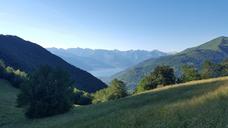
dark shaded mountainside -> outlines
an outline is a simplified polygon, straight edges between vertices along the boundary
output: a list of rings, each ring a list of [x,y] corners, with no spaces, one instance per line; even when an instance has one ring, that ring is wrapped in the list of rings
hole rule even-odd
[[[114,75],[112,78],[117,78],[122,80],[126,82],[129,87],[133,89],[140,80],[144,76],[151,72],[156,66],[161,65],[168,65],[174,68],[176,72],[177,75],[179,75],[181,66],[185,64],[191,64],[195,66],[197,67],[195,68],[200,68],[200,66],[205,60],[209,60],[215,63],[221,62],[223,60],[228,58],[228,37],[221,36],[208,42],[197,47],[190,48],[183,51],[177,54],[161,57],[157,59],[149,59],[135,66],[124,71]]]
[[[15,36],[5,35],[0,35],[0,59],[2,59],[6,64],[7,65],[11,66],[16,69],[20,69],[27,72],[30,72],[42,65],[48,65],[52,67],[56,67],[61,68],[69,72],[72,78],[75,82],[75,86],[79,89],[89,92],[95,92],[95,91],[103,88],[107,86],[103,82],[87,72],[80,69],[69,64],[59,57],[52,54],[45,49],[38,45],[34,43],[27,41]]]
[[[157,50],[150,51],[140,50],[131,50],[125,51],[113,50],[95,49],[91,49],[85,48],[87,49],[79,48],[70,48],[66,49],[52,48],[47,48],[47,50],[48,50],[54,54],[59,56],[65,60],[73,65],[85,70],[89,71],[101,69],[116,68],[121,68],[125,69],[141,62],[150,58],[156,58],[167,55],[168,54]]]

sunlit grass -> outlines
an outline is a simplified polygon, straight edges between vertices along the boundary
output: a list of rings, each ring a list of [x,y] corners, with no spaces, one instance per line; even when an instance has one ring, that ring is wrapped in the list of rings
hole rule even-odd
[[[142,92],[141,92],[135,95],[138,95],[146,93],[160,91],[172,88],[176,88],[180,86],[189,86],[201,84],[205,84],[214,82],[219,81],[228,81],[228,76],[224,76],[226,77],[213,78],[209,79],[197,80],[184,83],[177,84],[173,85],[165,86],[150,90],[149,90]]]
[[[0,95],[4,98],[0,98],[0,101],[9,102],[5,105],[0,105],[2,110],[0,110],[1,123],[0,127],[5,128],[224,128],[228,127],[228,77],[221,78],[211,79],[206,80],[194,81],[183,84],[175,85],[168,87],[161,88],[153,90],[133,96],[122,99],[117,101],[113,101],[89,106],[78,106],[68,113],[43,119],[33,120],[24,119],[21,109],[14,108],[14,103],[16,90],[5,83],[0,82]],[[2,121],[2,114],[8,110],[15,113],[14,115],[10,115]],[[4,92],[11,92],[10,96]]]

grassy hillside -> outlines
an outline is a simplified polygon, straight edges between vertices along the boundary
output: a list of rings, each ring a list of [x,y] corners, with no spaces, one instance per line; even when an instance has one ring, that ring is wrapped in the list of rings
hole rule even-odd
[[[139,95],[129,97],[116,101],[108,102],[96,105],[81,107],[76,107],[71,111],[65,114],[43,119],[33,120],[29,120],[24,118],[21,110],[14,107],[17,90],[9,86],[7,82],[3,81],[0,82],[0,127],[3,128],[72,128],[152,128],[150,127],[157,128],[224,128],[228,126],[228,77],[197,81],[187,83],[163,88],[158,89],[139,94]]]
[[[134,89],[136,85],[142,78],[144,76],[151,72],[156,66],[161,65],[168,65],[174,68],[176,72],[176,74],[180,74],[180,69],[182,65],[187,64],[192,64],[199,68],[205,60],[209,60],[216,63],[220,62],[223,60],[228,58],[228,38],[226,37],[219,37],[215,39],[214,39],[203,44],[197,47],[187,49],[177,54],[163,57],[156,59],[152,59],[154,58],[145,61],[135,66],[117,74],[112,77],[112,79],[117,78],[126,82],[130,88]]]
[[[2,59],[6,64],[7,65],[12,67],[16,69],[20,69],[27,72],[30,72],[38,68],[39,66],[44,65],[48,65],[52,67],[59,67],[69,72],[72,78],[75,82],[75,85],[78,89],[83,90],[89,92],[94,92],[98,90],[106,87],[105,83],[95,77],[89,73],[71,65],[59,57],[52,54],[42,47],[34,43],[27,41],[15,36],[5,35],[0,35],[0,59]]]
[[[21,113],[21,109],[19,109],[15,107],[16,105],[15,101],[16,99],[16,95],[18,92],[18,90],[11,86],[7,81],[3,80],[0,79],[0,128],[7,124],[10,124],[12,122],[17,122],[17,120],[23,118],[23,115]]]

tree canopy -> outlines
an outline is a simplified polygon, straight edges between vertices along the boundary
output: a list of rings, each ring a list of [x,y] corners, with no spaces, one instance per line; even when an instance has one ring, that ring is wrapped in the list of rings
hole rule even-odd
[[[181,69],[182,71],[181,81],[184,82],[192,81],[193,80],[197,80],[201,79],[200,75],[197,69],[192,65],[183,65]]]
[[[72,107],[73,103],[73,85],[72,87],[73,82],[71,81],[69,76],[68,73],[62,70],[57,68],[55,69],[48,66],[42,66],[37,70],[29,76],[27,81],[25,81],[21,87],[21,92],[18,97],[18,106],[24,107],[26,111],[26,116],[30,118],[40,118],[66,112],[67,111]]]
[[[154,70],[150,75],[144,77],[139,83],[136,88],[134,92],[136,93],[141,92],[147,90],[153,89],[157,87],[159,85],[165,86],[167,85],[174,84],[176,80],[173,68],[172,68],[168,66],[162,65],[164,66],[157,66]]]
[[[127,92],[125,83],[122,81],[115,79],[110,83],[112,84],[108,87],[104,89],[100,90],[95,93],[94,93],[93,97],[94,95],[93,103],[106,102],[104,101],[114,100],[127,96]]]

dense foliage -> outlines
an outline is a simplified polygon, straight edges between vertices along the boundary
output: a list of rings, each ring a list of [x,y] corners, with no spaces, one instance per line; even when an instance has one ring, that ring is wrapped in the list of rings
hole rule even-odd
[[[88,93],[84,91],[76,89],[75,87],[74,90],[74,95],[73,93],[74,97],[74,104],[79,105],[88,105],[92,103],[92,96]]]
[[[201,77],[197,69],[192,65],[186,65],[182,66],[182,71],[181,69],[182,73],[181,80],[182,82],[186,82],[190,81],[197,80],[201,79]]]
[[[221,76],[228,76],[228,59],[225,60],[219,65],[221,69],[220,72],[221,70]]]
[[[151,73],[151,75],[146,76],[140,81],[135,90],[134,93],[143,92],[143,91],[152,89],[157,88],[158,85],[155,81],[156,77],[155,79],[154,77]]]
[[[203,65],[202,64],[201,73],[202,78],[214,78],[222,76],[227,76],[228,74],[228,59],[225,60],[220,63],[214,63],[210,61],[205,61]]]
[[[27,74],[24,72],[18,69],[16,70],[13,68],[9,66],[6,66],[4,62],[1,59],[0,61],[0,78],[8,80],[13,86],[18,88],[22,82],[26,79]]]
[[[165,86],[167,85],[174,84],[176,80],[174,73],[174,72],[173,68],[169,67],[170,66],[166,66],[162,65],[164,66],[157,66],[153,72],[149,75],[144,77],[139,83],[135,90],[135,93],[141,92],[147,90],[153,89],[157,87],[159,85]]]
[[[219,70],[220,70],[218,66],[218,65],[215,64],[208,60],[203,63],[200,73],[201,71],[201,76],[203,79],[212,78],[219,76],[218,71]]]
[[[174,69],[168,66],[157,66],[152,74],[153,74],[156,79],[155,80],[157,84],[166,86],[167,85],[174,84],[175,82],[175,80]]]
[[[73,82],[71,81],[69,76],[68,73],[60,69],[54,69],[48,66],[45,66],[41,67],[31,75],[29,76],[27,81],[25,81],[21,87],[21,92],[18,96],[18,106],[21,106],[25,108],[26,112],[27,113],[25,113],[28,118],[38,118],[55,115],[56,114],[63,113],[67,111],[72,107],[73,103],[73,85],[72,87]]]
[[[94,93],[93,97],[94,95],[93,103],[98,103],[107,101],[112,100],[114,100],[127,96],[127,92],[125,83],[119,80],[115,79],[110,83],[112,84],[108,87],[104,89],[100,90],[95,93]]]

